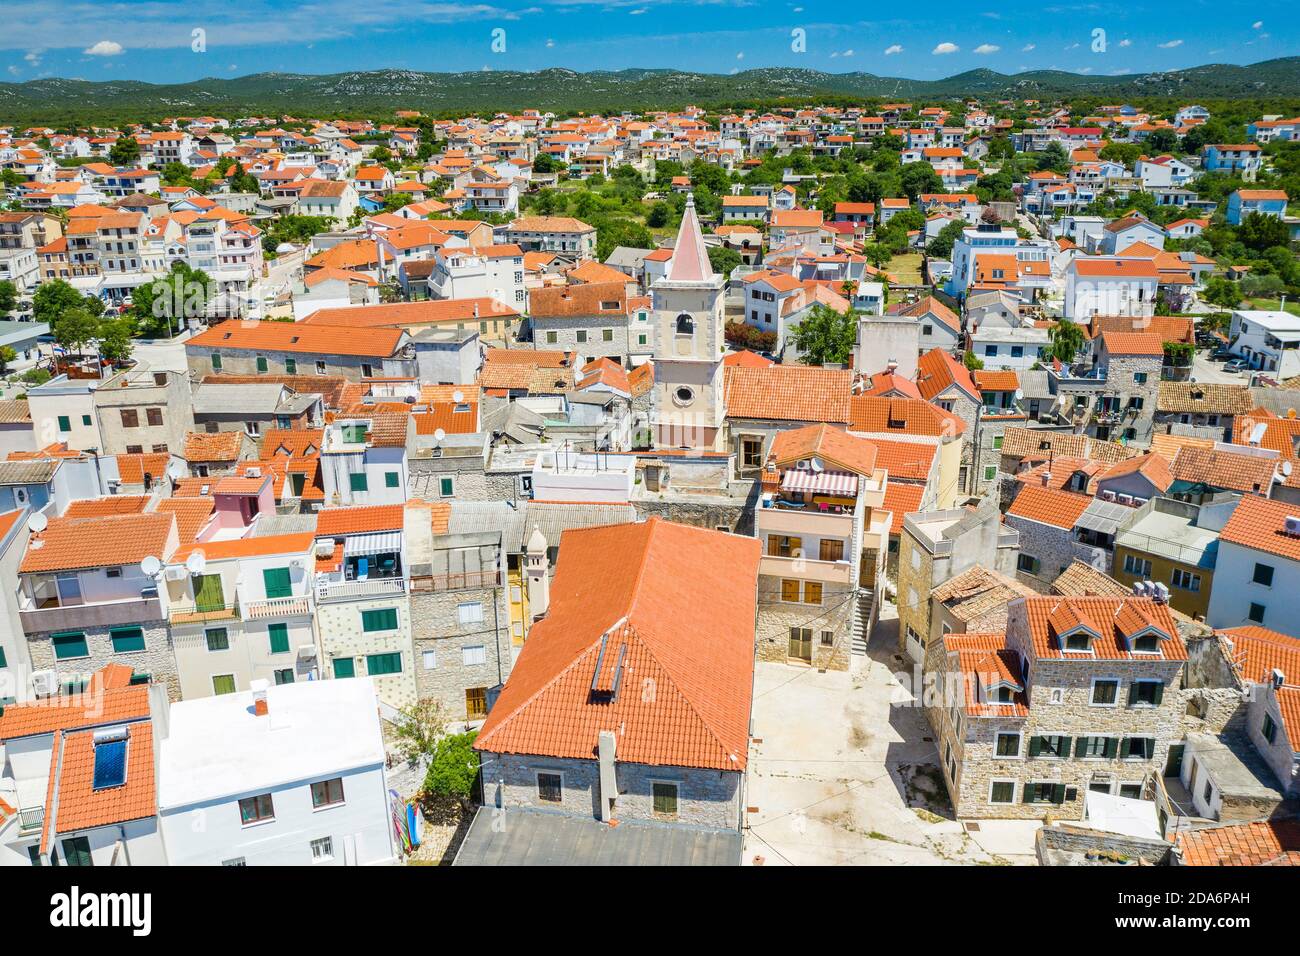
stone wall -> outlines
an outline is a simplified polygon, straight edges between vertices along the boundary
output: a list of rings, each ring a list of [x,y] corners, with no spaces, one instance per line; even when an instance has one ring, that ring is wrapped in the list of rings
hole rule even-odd
[[[619,792],[613,818],[661,821],[678,825],[719,829],[740,829],[744,778],[742,773],[675,767],[659,767],[616,761],[615,771]],[[598,819],[599,769],[598,761],[486,753],[481,754],[485,804],[499,807],[545,809]],[[675,782],[678,786],[678,814],[670,819],[653,813],[652,782]],[[543,802],[538,798],[537,771],[559,772],[563,777],[560,803]]]
[[[1076,558],[1108,574],[1111,568],[1111,553],[1103,549],[1081,543],[1074,538],[1072,529],[1065,529],[1008,514],[1005,519],[1007,525],[1020,532],[1020,554],[1038,559],[1039,567],[1036,574],[1020,571],[1017,576],[1027,582],[1036,577],[1041,582],[1049,584]]]
[[[413,660],[411,634],[412,610],[406,598],[390,596],[365,600],[319,603],[316,608],[316,620],[322,654],[322,673],[333,676],[332,662],[340,658],[353,658],[356,677],[368,675],[368,655],[400,653],[402,667],[399,673],[371,675],[380,700],[395,708],[402,709],[415,704],[417,696],[415,672],[418,662]],[[363,631],[363,611],[397,609],[398,626],[395,630]]]
[[[1076,854],[1095,852],[1118,854],[1133,861],[1140,860],[1153,865],[1167,865],[1172,845],[1163,840],[1128,836],[1064,824],[1057,824],[1040,828],[1035,835],[1035,849],[1040,865],[1051,865],[1052,859],[1049,855],[1052,851]]]
[[[518,496],[518,474],[511,472],[485,473],[482,456],[424,458],[408,458],[408,498],[435,502],[450,501],[440,494],[438,478],[449,475],[454,478],[455,499],[465,501],[485,501],[516,500]]]
[[[27,636],[33,671],[54,670],[59,686],[75,681],[87,680],[92,674],[110,663],[131,667],[136,674],[149,673],[154,682],[165,685],[169,699],[175,701],[181,699],[179,679],[167,624],[162,621],[149,621],[118,627],[141,627],[146,648],[142,651],[120,653],[113,650],[109,627],[88,628],[83,631],[89,653],[89,657],[59,660],[55,659],[51,632],[38,632]]]
[[[761,574],[758,579],[758,608],[756,628],[756,647],[758,659],[783,663],[788,661],[790,632],[792,627],[805,627],[812,630],[812,666],[820,669],[845,670],[849,667],[857,601],[853,587],[827,584],[823,588],[821,605],[782,602],[781,597],[781,578]]]
[[[431,698],[439,700],[450,720],[467,720],[466,689],[487,688],[489,703],[493,700],[492,690],[503,684],[512,667],[512,649],[509,614],[504,588],[490,588],[437,591],[419,589],[419,579],[413,579],[411,610],[417,696],[422,699]],[[460,624],[458,608],[462,603],[482,603],[482,622]],[[483,646],[485,657],[482,664],[464,664],[464,647]]]
[[[744,498],[737,498],[730,501],[715,499],[693,501],[683,496],[663,497],[635,496],[632,502],[638,521],[654,516],[678,523],[715,530],[726,529],[736,534],[750,536],[753,532],[753,516],[752,509]]]

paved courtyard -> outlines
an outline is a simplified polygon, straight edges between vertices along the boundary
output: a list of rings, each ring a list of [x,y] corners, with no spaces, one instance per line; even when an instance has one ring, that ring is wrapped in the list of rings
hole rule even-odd
[[[885,607],[865,658],[855,658],[851,672],[829,672],[772,663],[758,663],[754,709],[756,742],[750,752],[747,804],[751,807],[744,857],[746,865],[761,857],[762,865],[857,865],[1032,864],[1035,824],[1022,821],[982,821],[974,833],[952,818],[930,730],[920,709],[910,706],[911,694],[894,674],[904,663],[894,657],[897,623],[892,604]]]

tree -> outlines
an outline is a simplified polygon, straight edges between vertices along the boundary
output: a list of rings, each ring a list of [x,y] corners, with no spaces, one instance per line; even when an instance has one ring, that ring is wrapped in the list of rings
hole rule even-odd
[[[1049,330],[1050,346],[1046,357],[1055,358],[1064,363],[1072,363],[1075,359],[1084,342],[1084,336],[1080,327],[1070,320],[1062,318]]]
[[[722,247],[710,247],[707,253],[712,269],[725,277],[729,277],[732,271],[741,264],[742,260],[740,254],[730,248]]]
[[[128,316],[101,322],[97,332],[98,346],[101,357],[119,366],[124,365],[130,359],[133,349],[132,337],[135,330],[135,324]]]
[[[1053,141],[1038,154],[1038,170],[1043,171],[1052,171],[1063,175],[1069,172],[1071,167],[1069,156],[1062,143]]]
[[[86,306],[85,297],[64,280],[55,279],[41,284],[37,289],[33,297],[33,317],[36,322],[44,323],[52,327],[60,315],[70,309]]]
[[[7,374],[10,364],[17,360],[17,352],[12,346],[0,346],[0,374]]]
[[[1207,280],[1202,296],[1205,301],[1226,309],[1235,308],[1242,300],[1243,296],[1239,287],[1234,283],[1221,276],[1213,276]]]
[[[445,736],[438,740],[431,759],[424,783],[424,790],[432,795],[459,799],[463,805],[468,803],[472,793],[479,766],[478,754],[471,748],[477,735],[477,730],[461,734]]]
[[[557,161],[551,155],[544,153],[540,153],[534,158],[532,167],[534,172],[546,174],[560,172],[561,168]]]
[[[1172,129],[1161,129],[1156,130],[1149,134],[1145,141],[1148,152],[1155,155],[1174,152],[1178,147],[1178,140],[1177,135]]]
[[[616,247],[623,246],[635,248],[654,248],[654,240],[647,228],[638,222],[625,219],[609,219],[595,223],[597,230],[596,257],[602,261],[608,257]]]
[[[119,167],[134,165],[140,158],[140,149],[136,140],[131,137],[121,137],[114,142],[109,151],[109,160],[112,165]]]
[[[424,757],[432,757],[436,752],[438,742],[445,736],[448,719],[439,701],[433,698],[422,698],[413,705],[400,711],[400,715],[394,727],[398,752],[408,763]]]
[[[940,259],[947,259],[951,254],[956,240],[960,238],[966,225],[963,220],[957,219],[943,227],[933,240],[927,245],[926,252],[930,257]]]
[[[983,361],[972,351],[967,350],[964,354],[963,359],[963,363],[968,370],[973,371],[983,370],[984,366]]]
[[[1276,247],[1286,247],[1289,241],[1289,228],[1279,217],[1253,212],[1245,217],[1238,229],[1238,238],[1249,249],[1260,252]]]
[[[670,220],[671,210],[667,203],[660,201],[653,204],[646,215],[646,225],[652,228],[661,228],[667,225]]]
[[[100,325],[96,317],[88,309],[78,306],[63,311],[54,321],[51,326],[51,331],[57,343],[65,348],[68,352],[80,354],[86,344],[97,339]]]
[[[827,306],[817,303],[793,331],[793,341],[805,364],[820,365],[831,363],[842,364],[848,362],[856,340],[857,330],[857,315],[852,309],[842,314]]]
[[[192,269],[186,262],[173,262],[172,271],[166,276],[155,279],[136,288],[132,296],[132,312],[140,334],[147,338],[168,338],[184,329],[188,319],[199,317],[203,314],[212,291],[213,281],[204,271]]]
[[[9,280],[4,280],[0,282],[0,320],[6,317],[13,311],[16,306],[17,300],[17,289],[15,284]]]

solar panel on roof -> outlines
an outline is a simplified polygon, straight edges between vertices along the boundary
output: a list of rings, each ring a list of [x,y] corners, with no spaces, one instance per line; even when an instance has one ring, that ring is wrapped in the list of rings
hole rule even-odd
[[[126,771],[126,758],[127,740],[121,739],[94,743],[94,754],[93,790],[97,790],[120,786],[125,783]]]

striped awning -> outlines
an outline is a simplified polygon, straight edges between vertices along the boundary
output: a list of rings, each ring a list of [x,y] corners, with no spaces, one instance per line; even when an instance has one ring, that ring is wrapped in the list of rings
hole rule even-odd
[[[378,554],[401,553],[402,534],[399,530],[386,532],[356,534],[348,535],[344,540],[344,555],[348,557]]]
[[[824,494],[846,497],[856,497],[858,488],[858,475],[835,471],[816,471],[809,469],[789,469],[783,475],[781,485],[782,491]]]

